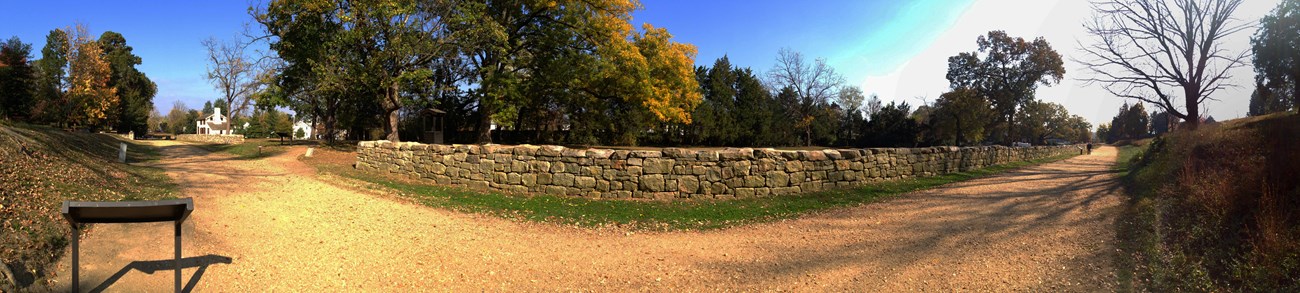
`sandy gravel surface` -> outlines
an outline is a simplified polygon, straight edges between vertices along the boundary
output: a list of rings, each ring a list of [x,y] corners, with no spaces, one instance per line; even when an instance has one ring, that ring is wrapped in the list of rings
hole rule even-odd
[[[413,204],[326,183],[296,159],[302,148],[265,160],[245,161],[183,145],[164,147],[165,159],[159,163],[183,186],[182,195],[196,199],[196,210],[184,227],[185,286],[198,292],[505,291],[661,291],[666,289],[744,291],[1113,291],[1113,221],[1122,200],[1114,176],[1107,171],[1115,156],[1114,148],[1104,147],[1090,155],[919,192],[886,202],[830,211],[796,219],[714,231],[655,233],[586,230],[457,213]],[[172,253],[170,224],[97,225],[82,241],[82,291],[94,288],[125,292],[170,290],[173,276],[167,261]],[[70,258],[63,257],[54,290],[67,290]]]

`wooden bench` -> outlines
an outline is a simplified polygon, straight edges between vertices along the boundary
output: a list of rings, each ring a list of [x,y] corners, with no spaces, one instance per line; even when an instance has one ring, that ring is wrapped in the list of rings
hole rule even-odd
[[[181,292],[181,254],[182,224],[193,211],[194,206],[192,198],[170,200],[146,201],[94,202],[64,201],[61,208],[62,215],[72,225],[72,292],[78,292],[79,280],[79,237],[81,224],[92,223],[138,223],[174,221],[175,281],[175,292]]]

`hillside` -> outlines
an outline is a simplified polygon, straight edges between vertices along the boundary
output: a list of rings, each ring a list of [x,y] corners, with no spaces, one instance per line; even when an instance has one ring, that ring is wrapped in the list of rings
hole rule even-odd
[[[19,283],[30,283],[44,274],[43,269],[60,256],[68,243],[70,227],[58,211],[63,200],[144,200],[168,197],[175,187],[161,169],[150,167],[117,163],[117,150],[122,139],[106,134],[74,133],[49,127],[11,124],[0,122],[0,236],[0,262],[8,269],[0,268],[0,275],[12,274]],[[153,148],[129,142],[129,161],[136,162],[150,160],[157,153]],[[0,276],[0,289],[11,285],[5,276]]]
[[[1119,227],[1127,245],[1121,245],[1132,258],[1121,257],[1134,274],[1129,276],[1133,284],[1151,291],[1300,291],[1300,282],[1294,277],[1300,274],[1300,179],[1300,117],[1295,114],[1276,114],[1267,116],[1238,119],[1215,125],[1207,125],[1197,132],[1177,132],[1154,139],[1144,147],[1131,146],[1124,152],[1132,155],[1125,179],[1134,198],[1133,204]]]

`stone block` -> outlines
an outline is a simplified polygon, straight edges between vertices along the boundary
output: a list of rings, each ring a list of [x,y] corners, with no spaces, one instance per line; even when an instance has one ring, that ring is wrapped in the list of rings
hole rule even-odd
[[[802,160],[807,161],[820,161],[827,160],[826,153],[821,151],[799,151]]]
[[[597,180],[593,177],[584,176],[580,176],[575,178],[575,186],[579,188],[586,189],[596,188],[596,182]]]
[[[769,171],[766,176],[767,186],[770,187],[783,187],[789,185],[789,174],[783,171]]]
[[[703,174],[705,181],[713,182],[717,182],[723,180],[722,174],[726,168],[716,167],[711,168],[707,168],[705,174]]]
[[[784,169],[789,172],[798,172],[803,170],[803,165],[801,161],[787,161],[783,164],[785,164]]]
[[[662,150],[663,156],[669,158],[680,159],[690,157],[688,158],[694,159],[695,157],[694,153],[695,152],[680,148],[666,148]]]
[[[766,181],[764,177],[760,176],[751,175],[749,176],[743,176],[745,182],[744,186],[753,188],[762,187],[766,186]]]
[[[593,150],[588,150],[586,155],[590,158],[597,159],[609,159],[614,152],[610,150],[591,149]]]
[[[557,195],[566,195],[567,191],[568,190],[564,187],[550,185],[552,186],[546,186],[543,190],[546,194]]]
[[[719,157],[723,160],[733,161],[740,160],[748,160],[753,158],[753,154],[751,149],[735,149],[729,148],[718,152]]]
[[[803,191],[810,192],[814,192],[821,191],[823,183],[821,182],[806,182],[798,185]]]
[[[562,152],[565,148],[561,146],[548,145],[544,145],[539,147],[537,151],[537,156],[554,157],[558,157],[562,155]]]
[[[640,182],[640,189],[644,191],[656,192],[665,191],[665,183],[664,176],[656,174],[654,175],[644,175],[639,178]]]
[[[552,179],[553,180],[552,184],[560,186],[569,187],[574,185],[575,176],[573,174],[563,173],[555,173]]]
[[[650,159],[646,159],[644,162],[644,170],[645,174],[665,174],[670,173],[675,162],[671,159],[661,158],[654,158]]]
[[[714,162],[719,160],[719,155],[717,151],[708,150],[704,151],[699,151],[697,154],[697,159],[701,161],[710,162]]]
[[[736,161],[733,165],[734,176],[742,176],[751,174],[752,167],[751,162],[747,161]]]
[[[686,193],[695,193],[700,190],[700,183],[698,177],[692,176],[682,176],[678,178],[678,186],[680,191]]]
[[[520,184],[526,187],[533,187],[537,185],[537,178],[538,174],[530,173],[524,173],[520,175]]]
[[[711,186],[711,193],[714,194],[721,194],[728,193],[729,187],[728,189],[727,185],[719,182],[717,183],[712,183]]]
[[[561,150],[561,156],[568,158],[583,158],[587,157],[586,150],[568,148],[564,148],[566,149]]]
[[[466,186],[469,188],[477,190],[484,190],[488,189],[489,185],[489,182],[485,181],[477,180],[472,180],[467,182],[466,181]]]
[[[659,158],[663,156],[662,151],[640,150],[631,151],[631,156],[641,158]]]
[[[529,168],[529,164],[523,161],[517,160],[511,160],[510,165],[509,172],[526,172],[530,171]]]
[[[734,190],[735,192],[735,197],[738,198],[750,198],[755,197],[755,189],[753,188],[738,188]]]

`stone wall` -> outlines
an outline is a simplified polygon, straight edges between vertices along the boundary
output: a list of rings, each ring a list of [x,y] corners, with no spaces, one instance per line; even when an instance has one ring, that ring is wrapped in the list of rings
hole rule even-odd
[[[203,143],[226,144],[241,144],[245,141],[243,135],[221,135],[199,134],[181,134],[176,137],[177,140]]]
[[[875,182],[945,174],[993,165],[1083,152],[1079,146],[1005,147],[972,147],[890,148],[787,151],[769,149],[733,148],[718,150],[696,150],[673,148],[654,150],[575,149],[558,146],[506,145],[434,145],[380,141],[359,142],[356,167],[362,170],[403,175],[440,184],[517,193],[541,193],[599,198],[642,198],[665,199],[688,198],[715,198],[719,199],[776,196],[850,187]]]

